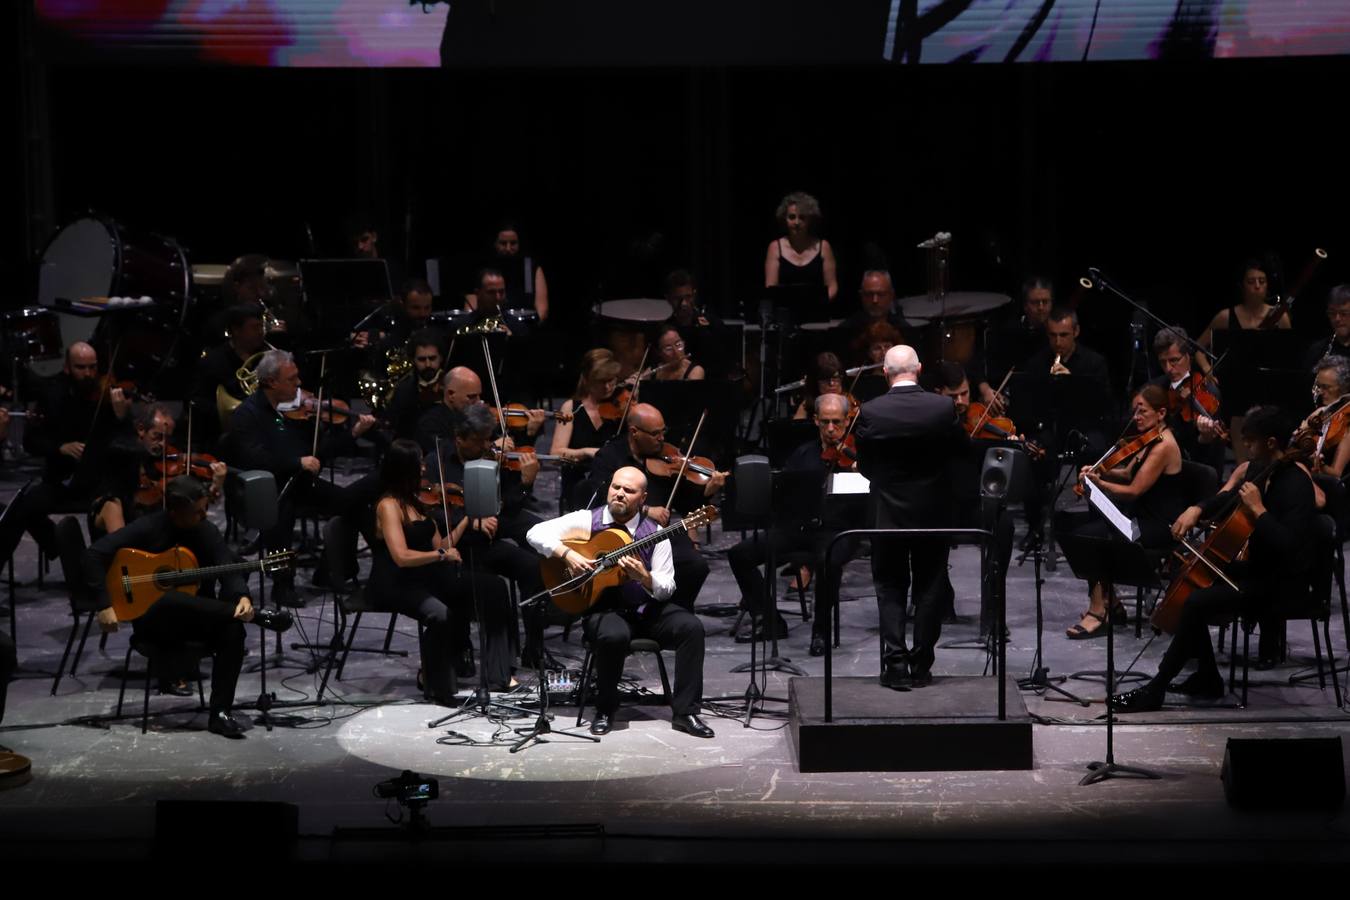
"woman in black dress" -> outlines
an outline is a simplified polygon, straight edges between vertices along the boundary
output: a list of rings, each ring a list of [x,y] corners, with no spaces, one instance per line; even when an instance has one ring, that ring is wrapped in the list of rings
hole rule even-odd
[[[1090,467],[1082,468],[1082,476],[1107,494],[1113,502],[1138,522],[1140,532],[1139,543],[1147,549],[1166,550],[1174,544],[1171,525],[1189,505],[1182,468],[1182,452],[1170,429],[1166,428],[1167,393],[1160,385],[1150,384],[1140,389],[1132,399],[1133,421],[1138,434],[1163,426],[1161,438],[1147,447],[1122,466],[1107,471],[1087,473]],[[1067,638],[1082,639],[1106,635],[1108,600],[1112,624],[1125,625],[1126,611],[1109,582],[1089,582],[1089,607],[1080,622],[1067,629]],[[1096,513],[1064,515],[1056,527],[1060,534],[1107,539],[1117,534],[1112,526]]]
[[[377,608],[409,616],[422,623],[421,654],[425,677],[424,691],[435,702],[448,705],[454,701],[456,641],[455,618],[468,622],[474,615],[475,592],[482,616],[479,627],[487,629],[480,678],[493,690],[507,690],[511,680],[509,637],[511,610],[505,583],[497,576],[468,572],[453,544],[468,520],[462,518],[459,526],[443,536],[435,520],[428,518],[417,494],[422,480],[422,455],[417,443],[402,439],[392,443],[383,460],[380,476],[382,495],[376,506],[375,541],[372,545],[372,571],[368,589]]]
[[[560,511],[567,512],[577,508],[570,496],[572,490],[588,476],[591,462],[600,448],[618,434],[618,416],[601,416],[601,405],[609,401],[616,389],[621,368],[613,353],[607,349],[597,348],[589,351],[583,356],[577,386],[573,396],[564,402],[560,410],[563,420],[554,429],[551,452],[561,457],[564,463],[561,470]]]
[[[775,239],[768,247],[765,260],[765,287],[796,285],[818,286],[822,288],[827,300],[832,304],[838,294],[838,285],[835,256],[829,242],[814,235],[822,217],[818,201],[809,194],[793,192],[782,199],[776,213],[776,217],[783,231],[783,236]]]

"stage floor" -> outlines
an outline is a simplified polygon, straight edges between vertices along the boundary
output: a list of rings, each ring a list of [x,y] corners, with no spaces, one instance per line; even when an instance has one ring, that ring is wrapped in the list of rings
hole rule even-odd
[[[767,702],[747,727],[737,698],[707,706],[716,738],[702,741],[674,731],[658,696],[621,710],[615,730],[598,744],[559,735],[512,755],[504,746],[470,746],[508,728],[528,728],[532,716],[497,724],[476,717],[428,729],[447,710],[416,702],[417,637],[413,622],[401,618],[393,642],[408,658],[353,653],[332,705],[280,711],[301,717],[294,727],[251,728],[245,741],[229,741],[206,733],[194,699],[152,696],[151,731],[139,733],[140,680],[131,679],[124,719],[111,722],[128,632],[114,634],[103,651],[92,636],[77,676],[65,678],[56,697],[49,690],[71,621],[58,566],[36,587],[36,548],[26,536],[15,559],[21,679],[12,684],[0,743],[33,758],[32,780],[0,794],[0,855],[31,858],[79,852],[87,859],[148,853],[157,799],[286,801],[299,806],[301,858],[365,862],[384,858],[617,861],[1026,863],[1102,859],[1107,847],[1131,846],[1131,860],[1287,860],[1345,861],[1350,813],[1241,813],[1227,807],[1218,775],[1227,738],[1330,736],[1350,734],[1350,719],[1315,682],[1289,686],[1296,664],[1254,674],[1249,708],[1173,705],[1158,713],[1126,717],[1116,731],[1116,759],[1160,772],[1160,781],[1121,780],[1080,788],[1086,764],[1105,757],[1101,682],[1072,679],[1064,685],[1092,705],[1022,693],[1033,725],[1034,767],[1030,771],[801,774],[796,768],[784,703]],[[741,698],[749,678],[728,671],[748,658],[749,646],[731,641],[729,609],[740,599],[723,554],[740,536],[716,530],[706,551],[713,571],[698,602],[709,635],[704,694]],[[1083,587],[1062,564],[1046,575],[1044,648],[1052,675],[1104,668],[1106,641],[1067,641],[1062,633],[1087,604]],[[874,676],[878,670],[876,612],[868,562],[852,562],[843,585],[842,642],[833,663],[840,676]],[[409,844],[371,787],[407,768],[439,778],[441,796],[427,808],[435,839]],[[1008,573],[1009,673],[1024,676],[1036,645],[1031,561]],[[960,622],[943,628],[943,642],[976,637],[978,554],[963,548],[951,556]],[[812,676],[821,676],[824,662],[807,655],[810,634],[781,578],[780,605],[792,629],[780,652]],[[280,685],[273,670],[268,680],[284,702],[315,697],[318,676],[304,670],[309,654],[287,650]],[[1117,631],[1116,662],[1151,674],[1165,644],[1135,639],[1132,626]],[[332,606],[315,590],[287,641],[331,635]],[[982,649],[941,649],[934,670],[941,675],[981,675],[987,668]],[[259,694],[257,630],[250,629],[250,652],[237,696],[243,705]],[[582,664],[578,633],[565,642],[556,626],[547,632],[550,651],[575,668]],[[660,693],[654,660],[641,654],[626,669],[643,688]],[[1291,653],[1300,660],[1312,657],[1307,625],[1294,622],[1289,629]],[[387,618],[367,616],[357,643],[382,641]],[[765,692],[786,699],[789,674],[770,672]],[[542,509],[551,507],[555,482],[546,474],[539,488]],[[1331,626],[1336,652],[1344,659],[1345,638],[1338,615]],[[576,708],[558,708],[554,727],[570,727]]]

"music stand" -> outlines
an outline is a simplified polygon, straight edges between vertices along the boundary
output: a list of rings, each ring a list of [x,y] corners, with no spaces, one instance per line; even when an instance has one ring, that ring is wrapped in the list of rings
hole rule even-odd
[[[813,421],[809,419],[796,420],[789,418],[775,418],[767,423],[766,430],[770,465],[776,468],[783,466],[788,456],[799,447],[810,441],[818,439],[819,430]]]
[[[1101,512],[1109,523],[1129,541],[1098,539],[1096,551],[1081,557],[1077,566],[1070,558],[1071,567],[1078,576],[1108,582],[1127,582],[1138,559],[1130,550],[1138,550],[1138,525],[1120,512],[1102,490],[1089,482],[1087,488],[1089,502]],[[1116,763],[1114,757],[1114,697],[1115,687],[1114,654],[1114,626],[1110,621],[1108,607],[1107,618],[1102,627],[1107,627],[1106,711],[1107,723],[1107,747],[1105,761],[1088,763],[1088,773],[1080,780],[1079,785],[1088,785],[1119,776],[1157,780],[1162,776],[1150,770]]]
[[[317,328],[321,330],[341,329],[369,314],[373,308],[393,298],[387,263],[381,259],[301,259],[299,264],[304,302],[313,309]]]

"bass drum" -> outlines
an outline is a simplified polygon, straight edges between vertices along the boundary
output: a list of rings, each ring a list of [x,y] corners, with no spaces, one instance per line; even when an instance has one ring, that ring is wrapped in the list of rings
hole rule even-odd
[[[184,251],[173,239],[131,228],[105,216],[91,215],[66,224],[49,242],[42,253],[38,289],[39,305],[59,309],[58,301],[97,297],[151,297],[157,305],[141,311],[133,320],[145,323],[145,328],[129,328],[128,341],[119,355],[118,371],[128,367],[146,372],[158,370],[171,355],[175,337],[180,334],[189,306],[191,274]],[[94,337],[95,329],[106,333],[115,316],[93,318],[61,315],[61,334],[64,347],[81,340],[99,343]]]

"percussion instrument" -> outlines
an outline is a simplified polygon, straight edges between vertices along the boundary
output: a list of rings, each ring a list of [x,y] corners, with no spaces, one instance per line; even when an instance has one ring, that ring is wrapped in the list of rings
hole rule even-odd
[[[941,297],[922,295],[901,298],[899,305],[907,321],[913,324],[919,320],[930,321],[934,327],[928,334],[926,351],[932,358],[964,363],[973,356],[990,313],[1012,301],[1007,294],[984,292],[950,292]]]
[[[6,312],[0,320],[0,338],[6,355],[11,362],[25,363],[36,360],[60,359],[64,355],[59,318],[53,310],[37,308],[25,308]]]
[[[595,308],[596,318],[603,330],[602,344],[612,351],[621,366],[620,378],[625,378],[639,369],[643,355],[654,338],[656,329],[671,316],[671,306],[663,299],[636,298],[602,301]]]

